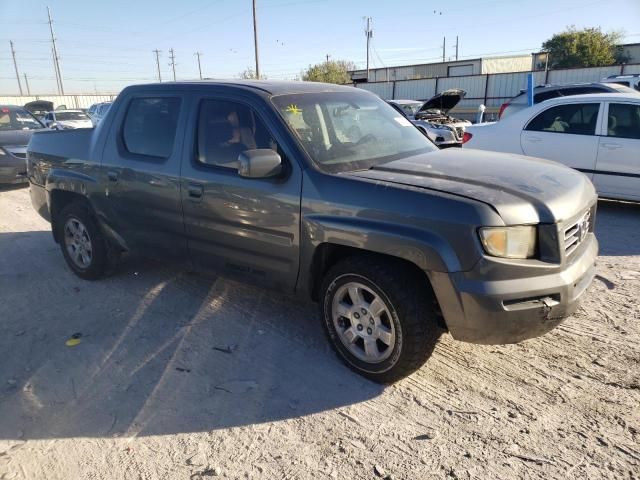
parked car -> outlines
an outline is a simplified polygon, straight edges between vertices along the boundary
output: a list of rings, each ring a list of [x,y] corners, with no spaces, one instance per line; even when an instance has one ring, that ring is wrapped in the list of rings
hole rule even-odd
[[[315,299],[320,303],[322,324],[335,351],[350,368],[378,382],[393,382],[421,366],[431,353],[444,327],[458,340],[488,344],[516,342],[546,333],[575,311],[594,275],[597,244],[593,228],[597,196],[588,178],[562,165],[508,155],[455,149],[439,150],[404,118],[374,94],[350,87],[306,82],[211,81],[152,84],[124,88],[99,129],[35,133],[28,147],[28,172],[33,206],[51,225],[69,268],[81,278],[93,280],[106,276],[122,252],[152,256]]]
[[[554,85],[541,85],[534,88],[534,105],[553,98],[595,93],[633,93],[633,91],[627,87],[614,83],[574,83],[576,84]],[[499,112],[499,119],[502,119],[528,107],[528,100],[526,90],[522,90],[518,95],[501,105]]]
[[[633,94],[595,94],[556,98],[517,113],[496,123],[469,127],[465,135],[464,147],[478,149],[521,154],[557,161],[583,172],[593,181],[599,194],[604,197],[640,201],[640,95]]]
[[[88,114],[93,122],[94,125],[98,125],[99,123],[106,114],[111,106],[112,102],[104,102],[91,105],[87,111]]]
[[[22,183],[27,181],[26,169],[26,147],[33,131],[45,128],[36,117],[22,107],[7,105],[0,105],[0,184],[9,184]]]
[[[80,110],[55,110],[47,113],[44,118],[44,124],[49,128],[57,130],[61,130],[81,128],[92,128],[93,124],[91,119],[87,114]]]
[[[44,122],[44,116],[50,111],[54,110],[54,103],[50,101],[40,100],[29,102],[24,105],[24,109],[28,111],[34,115],[40,122]]]
[[[633,74],[631,75],[613,75],[606,78],[601,81],[603,83],[611,83],[620,85],[628,87],[640,92],[640,74]]]
[[[438,94],[426,101],[402,100],[387,100],[391,105],[406,116],[415,125],[429,137],[439,148],[456,147],[461,146],[465,127],[472,124],[471,122],[448,116],[448,112],[457,105],[466,94],[465,90],[453,89]]]

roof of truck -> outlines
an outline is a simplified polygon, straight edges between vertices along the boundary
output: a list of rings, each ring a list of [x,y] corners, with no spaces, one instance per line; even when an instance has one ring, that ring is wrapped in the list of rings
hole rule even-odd
[[[229,86],[243,88],[250,90],[258,90],[273,95],[278,95],[296,93],[314,93],[330,91],[347,91],[352,92],[356,89],[349,85],[340,85],[316,82],[292,81],[264,80],[258,80],[220,79],[218,80],[209,79],[205,80],[201,80],[170,82],[136,85],[136,87],[146,88],[154,86],[166,88],[168,86],[223,86]]]

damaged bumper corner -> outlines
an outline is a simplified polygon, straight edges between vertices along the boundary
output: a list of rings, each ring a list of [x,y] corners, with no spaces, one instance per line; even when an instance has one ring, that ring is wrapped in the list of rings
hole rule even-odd
[[[598,244],[595,236],[591,234],[589,240],[584,242],[581,249],[568,264],[550,273],[514,279],[484,279],[479,271],[448,273],[433,273],[432,283],[442,311],[448,330],[455,339],[478,344],[500,344],[515,343],[547,333],[576,311],[584,294],[592,282],[596,272],[595,262],[598,250]]]

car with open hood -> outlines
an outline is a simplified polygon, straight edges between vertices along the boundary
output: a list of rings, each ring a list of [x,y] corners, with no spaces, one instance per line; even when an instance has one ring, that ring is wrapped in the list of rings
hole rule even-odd
[[[391,105],[406,116],[411,122],[428,136],[439,148],[456,147],[461,146],[466,125],[472,125],[469,121],[455,118],[449,115],[449,111],[455,107],[466,94],[465,90],[457,89],[449,89],[438,94],[426,101],[414,100],[388,100]]]
[[[404,117],[373,93],[345,86],[308,82],[245,81],[232,80],[160,83],[127,87],[121,92],[98,128],[36,133],[29,144],[27,156],[32,205],[50,224],[69,269],[83,279],[96,280],[113,271],[122,252],[149,256],[309,298],[319,303],[321,323],[336,354],[354,371],[378,382],[394,382],[420,367],[431,354],[444,330],[458,340],[488,344],[512,343],[547,333],[575,311],[594,277],[598,244],[594,234],[597,198],[592,183],[582,174],[557,163],[512,155],[454,149],[439,150]]]
[[[0,105],[0,184],[14,184],[27,182],[26,169],[26,153],[27,145],[33,132],[45,128],[38,119],[22,107],[7,105]]]
[[[54,103],[50,101],[44,100],[38,100],[26,103],[23,108],[33,114],[36,118],[42,122],[44,118],[47,113],[54,110]]]

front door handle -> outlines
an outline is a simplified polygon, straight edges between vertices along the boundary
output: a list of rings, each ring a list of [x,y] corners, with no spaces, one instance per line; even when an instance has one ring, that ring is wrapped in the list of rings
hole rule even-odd
[[[203,186],[198,184],[189,184],[188,187],[188,193],[189,197],[194,198],[201,198],[203,194]]]
[[[117,182],[118,180],[118,172],[114,171],[108,171],[107,175],[110,182]]]
[[[612,149],[610,150],[621,148],[621,146],[620,144],[612,143],[602,143],[601,146],[608,149]]]

